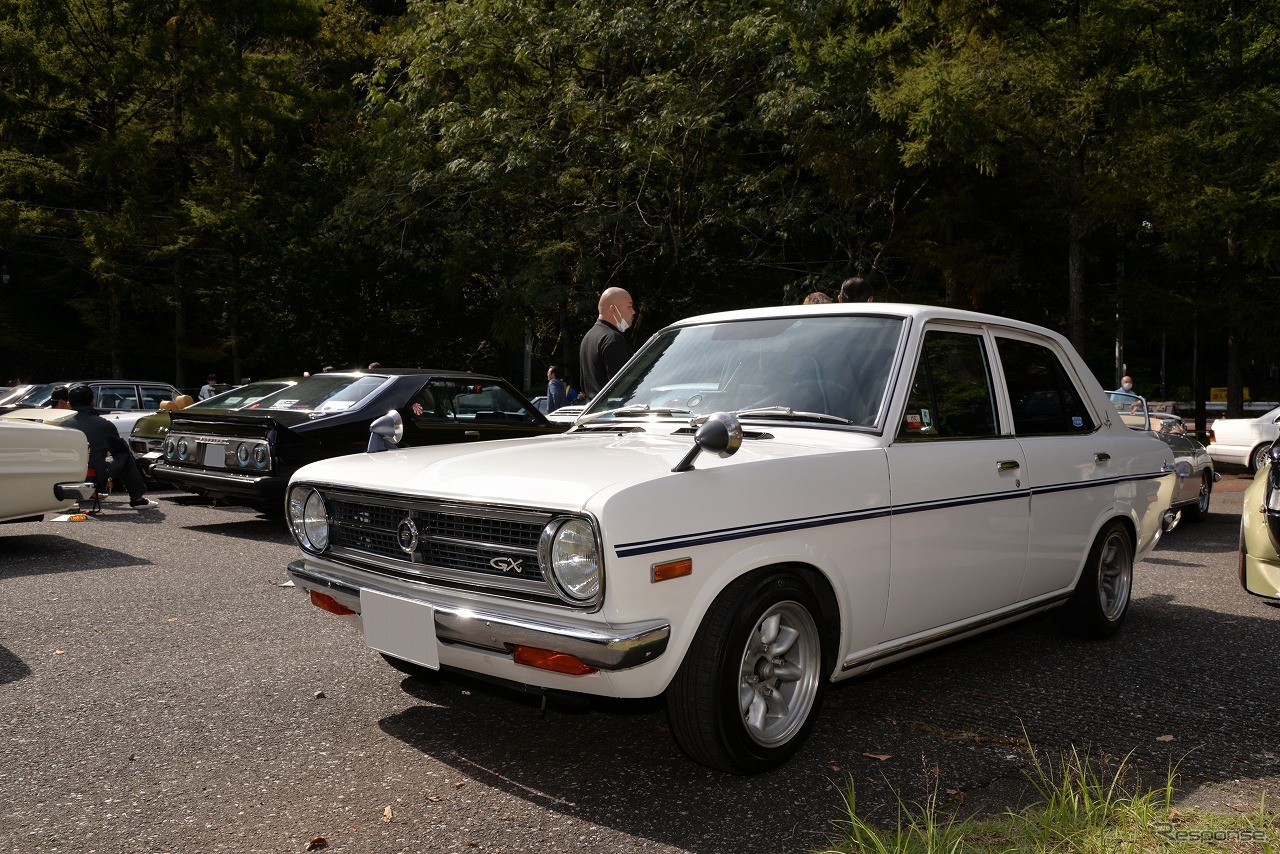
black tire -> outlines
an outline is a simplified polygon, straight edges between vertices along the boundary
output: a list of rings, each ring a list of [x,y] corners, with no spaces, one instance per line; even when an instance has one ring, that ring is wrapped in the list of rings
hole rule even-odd
[[[1116,634],[1125,619],[1131,599],[1134,549],[1130,533],[1122,521],[1114,520],[1103,527],[1091,548],[1076,588],[1067,603],[1054,612],[1055,621],[1061,630],[1073,636],[1092,639],[1103,639]]]
[[[667,707],[671,730],[678,744],[693,760],[714,769],[739,774],[761,773],[781,765],[800,748],[813,726],[831,670],[834,645],[824,636],[821,611],[811,590],[797,577],[776,570],[748,575],[728,586],[711,606],[667,692]]]
[[[439,671],[419,664],[394,657],[385,653],[380,653],[384,660],[393,668],[409,676],[427,682],[439,680]]]
[[[1209,471],[1202,473],[1199,498],[1195,504],[1190,505],[1184,510],[1184,514],[1191,522],[1204,522],[1208,516],[1213,484],[1213,474]]]

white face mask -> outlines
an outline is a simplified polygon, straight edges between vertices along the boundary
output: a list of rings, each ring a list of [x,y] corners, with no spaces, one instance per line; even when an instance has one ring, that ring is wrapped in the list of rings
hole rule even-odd
[[[616,325],[620,332],[625,332],[630,326],[629,322],[623,318],[619,309],[615,305],[613,308],[617,322]]]
[[[1122,387],[1126,392],[1132,389],[1132,382],[1126,382],[1122,383]]]

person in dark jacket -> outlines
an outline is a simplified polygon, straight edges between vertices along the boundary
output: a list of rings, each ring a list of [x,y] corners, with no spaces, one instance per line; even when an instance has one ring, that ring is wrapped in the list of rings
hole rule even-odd
[[[81,431],[87,438],[89,449],[89,466],[93,469],[99,493],[106,493],[108,478],[114,478],[125,485],[130,498],[130,507],[134,509],[153,509],[159,506],[158,502],[146,498],[146,483],[127,443],[121,438],[115,425],[93,410],[93,391],[85,384],[74,384],[67,389],[67,399],[76,414],[60,422],[58,426]],[[107,463],[108,452],[113,457],[111,462]]]
[[[580,372],[583,391],[588,398],[594,398],[632,356],[633,351],[623,334],[634,321],[635,311],[632,299],[627,290],[612,286],[603,292],[598,303],[598,319],[584,337],[580,346]]]

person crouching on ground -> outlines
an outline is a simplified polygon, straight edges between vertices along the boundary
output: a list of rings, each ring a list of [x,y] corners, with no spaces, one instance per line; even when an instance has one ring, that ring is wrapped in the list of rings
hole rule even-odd
[[[106,492],[108,477],[124,484],[130,498],[130,507],[134,509],[153,509],[159,506],[158,502],[145,498],[147,489],[143,476],[126,442],[120,437],[116,426],[93,410],[93,392],[87,385],[75,384],[67,389],[67,399],[75,414],[59,423],[62,427],[79,430],[86,436],[89,448],[89,467],[93,469],[99,494]],[[112,457],[112,463],[107,463],[108,452]]]

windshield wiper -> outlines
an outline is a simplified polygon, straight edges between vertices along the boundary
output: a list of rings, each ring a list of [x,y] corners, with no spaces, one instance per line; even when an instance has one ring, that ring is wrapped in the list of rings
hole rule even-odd
[[[624,417],[643,415],[682,416],[689,416],[694,414],[691,410],[681,408],[659,407],[651,407],[645,404],[628,406],[595,414],[585,419],[581,423],[588,423],[605,416]]]
[[[825,422],[851,425],[851,420],[825,413],[797,411],[785,406],[778,405],[774,406],[760,407],[737,411],[733,413],[740,418],[745,417],[768,417]]]

